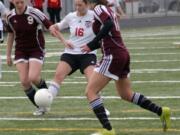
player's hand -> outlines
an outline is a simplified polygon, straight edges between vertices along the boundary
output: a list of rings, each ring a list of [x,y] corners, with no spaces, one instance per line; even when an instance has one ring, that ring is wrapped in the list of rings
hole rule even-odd
[[[74,49],[74,48],[73,44],[69,41],[67,40],[64,44],[66,48],[73,49]]]
[[[81,47],[81,51],[84,53],[88,53],[92,51],[91,50],[87,45],[85,45]]]
[[[49,30],[52,36],[57,37],[58,36],[58,32],[55,26],[56,25],[53,25],[49,27]]]
[[[6,61],[8,66],[11,67],[13,64],[11,56],[7,56],[7,57]]]

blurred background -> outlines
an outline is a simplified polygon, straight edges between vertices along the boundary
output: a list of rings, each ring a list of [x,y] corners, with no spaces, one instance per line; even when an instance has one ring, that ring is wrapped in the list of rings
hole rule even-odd
[[[180,0],[118,0],[122,8],[126,15],[126,17],[122,18],[121,25],[124,27],[139,27],[153,25],[151,26],[162,25],[174,25],[178,23],[180,23]],[[72,0],[62,0],[62,6],[61,17],[63,17],[67,14],[72,11],[74,11],[74,1]],[[46,0],[45,0],[43,8],[44,8],[44,11],[47,15],[48,17],[47,9]],[[4,2],[7,7],[9,7],[9,0],[5,0]]]

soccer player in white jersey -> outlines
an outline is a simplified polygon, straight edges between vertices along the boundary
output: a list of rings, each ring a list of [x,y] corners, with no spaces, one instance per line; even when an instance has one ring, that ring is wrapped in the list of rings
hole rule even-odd
[[[3,34],[3,25],[2,18],[5,18],[8,12],[8,10],[0,0],[0,17],[1,15],[0,22],[0,43],[3,43],[4,39]]]
[[[0,21],[0,43],[3,43],[4,39],[3,32],[3,25],[2,18],[5,17],[8,12],[8,8],[7,10],[4,5],[0,0],[0,12],[1,16]],[[2,77],[2,71],[1,73],[2,68],[1,70],[2,64],[2,60],[0,55],[0,80]]]
[[[75,0],[75,3],[76,11],[70,13],[66,16],[64,18],[61,22],[55,24],[50,27],[51,34],[59,38],[60,37],[65,47],[64,53],[61,56],[60,61],[56,69],[56,73],[55,73],[53,81],[50,83],[49,90],[53,95],[55,98],[57,95],[61,84],[66,77],[66,76],[70,75],[74,72],[79,69],[81,73],[85,75],[86,79],[89,80],[89,76],[90,77],[96,63],[96,51],[91,52],[87,54],[83,54],[80,47],[86,43],[87,43],[92,40],[95,36],[92,30],[92,25],[94,17],[94,15],[93,11],[88,10],[87,1],[88,0]],[[69,40],[65,40],[63,36],[61,35],[60,31],[67,28],[70,28],[70,35]]]
[[[87,81],[88,81],[94,69],[94,65],[96,64],[96,51],[93,51],[87,54],[82,53],[81,48],[82,46],[92,40],[95,36],[95,35],[92,30],[92,24],[94,19],[94,15],[93,11],[88,10],[87,1],[88,0],[75,0],[75,3],[76,11],[68,14],[60,23],[57,23],[51,26],[50,29],[51,33],[55,36],[61,39],[61,40],[65,46],[65,48],[64,52],[61,56],[60,61],[56,69],[56,73],[55,73],[53,81],[50,83],[49,90],[53,95],[53,97],[56,97],[60,88],[60,86],[64,79],[69,75],[70,75],[79,69],[81,73],[85,75]],[[70,35],[69,40],[65,40],[64,38],[59,31],[60,31],[67,28],[70,28]],[[107,109],[107,113],[109,113]]]

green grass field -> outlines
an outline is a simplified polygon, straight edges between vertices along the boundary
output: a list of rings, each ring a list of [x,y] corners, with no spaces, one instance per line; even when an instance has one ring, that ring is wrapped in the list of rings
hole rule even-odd
[[[172,110],[172,127],[168,132],[164,133],[161,127],[161,122],[157,116],[134,105],[123,101],[117,98],[113,82],[108,85],[104,90],[102,94],[105,98],[104,100],[105,106],[111,111],[111,116],[110,116],[112,124],[118,135],[180,135],[180,56],[180,26],[173,26],[169,27],[157,27],[151,28],[129,29],[122,30],[122,34],[125,42],[131,54],[131,77],[133,90],[141,93],[147,96],[157,103],[162,106],[169,106]],[[3,61],[3,77],[0,81],[0,135],[87,135],[101,128],[101,126],[89,108],[88,102],[84,96],[84,92],[86,84],[85,77],[78,72],[67,78],[61,87],[60,96],[54,101],[50,112],[44,116],[38,117],[33,116],[32,113],[35,109],[25,97],[24,93],[21,88],[15,67],[10,68],[6,66],[4,58]],[[53,77],[56,66],[59,60],[59,56],[63,49],[63,46],[58,42],[59,41],[48,34],[46,34],[46,41],[47,55],[42,73],[44,78],[49,82]],[[5,44],[1,46],[1,52],[2,56],[5,56]],[[102,54],[98,53],[98,57],[100,58]]]

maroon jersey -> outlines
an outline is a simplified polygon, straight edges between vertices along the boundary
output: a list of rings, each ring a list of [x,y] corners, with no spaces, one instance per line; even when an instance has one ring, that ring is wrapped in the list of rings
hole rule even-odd
[[[8,32],[13,32],[15,36],[15,43],[16,41],[15,47],[16,51],[38,51],[43,51],[44,49],[45,43],[43,33],[41,29],[41,24],[43,24],[47,29],[49,28],[51,24],[50,22],[42,12],[37,9],[30,7],[26,7],[26,9],[23,14],[19,15],[16,12],[14,8],[8,16],[7,15],[8,27]]]
[[[105,36],[102,40],[103,42],[101,47],[103,51],[103,53],[107,55],[108,54],[113,53],[108,51],[112,50],[118,50],[116,49],[123,51],[127,51],[126,47],[125,47],[121,36],[120,31],[118,20],[115,14],[110,8],[103,5],[98,5],[94,8],[95,16],[95,21],[93,25],[93,29],[94,33],[98,33],[101,28],[101,27],[105,21],[109,18],[111,18],[114,24],[114,25],[110,31],[107,36]]]
[[[108,7],[102,5],[98,5],[94,8],[95,16],[95,21],[93,24],[93,30],[96,35],[100,30],[106,20],[110,18],[113,22],[114,24],[109,33],[104,37],[103,36],[101,48],[103,53],[103,57],[100,63],[100,66],[96,68],[95,67],[95,71],[104,75],[115,80],[119,80],[121,78],[127,78],[130,71],[130,58],[129,53],[124,44],[120,33],[119,22],[118,24],[117,18],[113,11]]]

